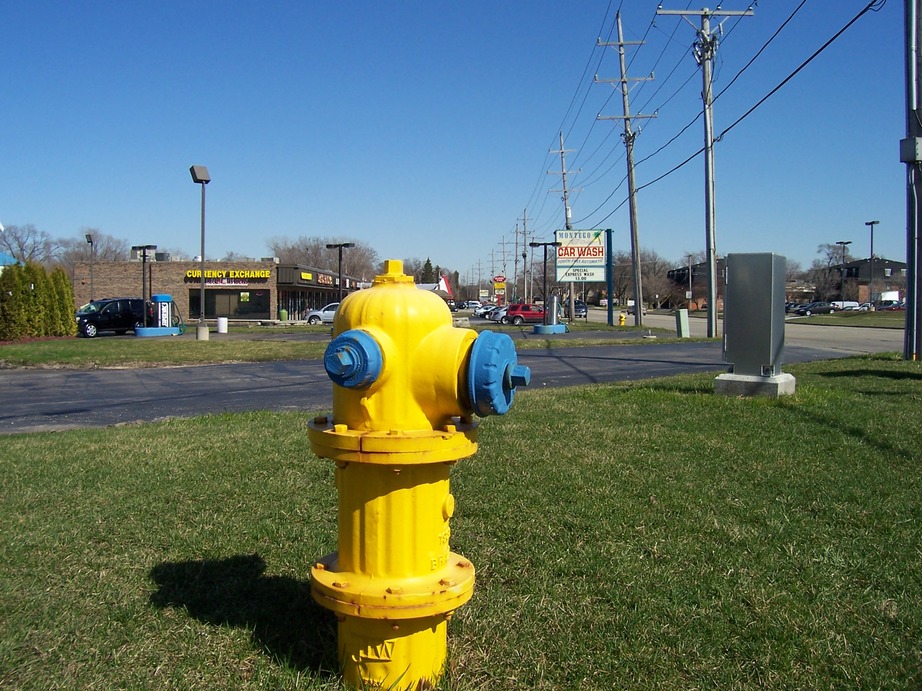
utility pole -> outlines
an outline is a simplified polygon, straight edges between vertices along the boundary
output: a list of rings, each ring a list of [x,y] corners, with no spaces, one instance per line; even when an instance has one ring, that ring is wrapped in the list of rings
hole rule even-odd
[[[656,115],[631,115],[630,110],[628,81],[648,81],[654,78],[652,72],[649,77],[627,79],[624,45],[642,45],[644,42],[624,42],[623,35],[620,11],[616,13],[618,33],[618,43],[604,43],[598,40],[598,46],[618,46],[621,76],[619,81],[622,94],[624,116],[598,116],[596,119],[623,120],[624,132],[622,136],[626,149],[627,170],[629,194],[629,206],[635,316],[635,326],[643,326],[642,307],[643,301],[640,251],[637,214],[633,151],[634,141],[639,132],[632,132],[630,119],[656,117]],[[596,75],[595,82],[613,82],[617,80],[600,80]]]
[[[906,164],[907,184],[907,259],[906,310],[904,337],[904,359],[915,361],[922,359],[922,284],[919,273],[922,260],[922,237],[919,232],[922,227],[922,154],[922,99],[922,68],[919,41],[922,34],[922,0],[905,0],[904,14],[906,46],[906,108],[907,135],[900,143],[900,161]]]
[[[520,220],[522,221],[522,233],[521,254],[519,256],[518,231],[518,225],[516,233],[516,263],[521,255],[522,265],[523,302],[528,303],[528,289],[527,274],[528,270],[527,261],[527,254],[526,252],[528,243],[527,226],[528,217],[527,216],[527,209],[523,209],[523,216]]]
[[[571,209],[569,203],[569,193],[567,183],[567,173],[565,161],[565,153],[564,142],[562,132],[560,132],[560,148],[558,152],[550,151],[549,153],[560,153],[561,165],[562,189],[565,212],[565,230],[572,230],[571,215]],[[569,284],[569,308],[568,312],[572,321],[575,309],[574,285],[572,281]],[[545,310],[548,309],[547,295],[545,294],[544,298],[545,302]],[[546,272],[547,267],[545,258],[544,272]],[[555,272],[556,270],[556,255],[555,257]]]
[[[679,15],[693,27],[687,16],[694,15],[700,16],[701,22],[700,30],[696,28],[697,38],[693,46],[693,53],[697,62],[702,69],[703,87],[702,96],[704,113],[705,191],[706,257],[707,271],[707,337],[712,338],[717,336],[717,302],[716,279],[717,270],[716,251],[716,224],[713,141],[712,78],[711,63],[718,46],[718,38],[711,33],[710,17],[751,16],[755,13],[751,8],[743,11],[712,10],[705,8],[698,11],[665,10],[657,9],[657,15]],[[722,33],[722,22],[718,26],[718,32]]]

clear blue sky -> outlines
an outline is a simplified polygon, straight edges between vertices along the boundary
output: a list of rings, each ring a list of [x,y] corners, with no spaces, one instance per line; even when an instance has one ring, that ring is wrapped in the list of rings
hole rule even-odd
[[[696,31],[678,16],[655,16],[658,0],[531,1],[275,2],[59,2],[10,0],[0,5],[2,164],[0,171],[0,223],[36,226],[54,236],[80,237],[87,226],[126,240],[198,253],[200,191],[187,172],[191,164],[207,165],[213,180],[207,190],[207,256],[268,254],[267,238],[313,236],[368,242],[383,258],[426,257],[469,278],[501,271],[504,249],[510,275],[515,227],[526,212],[531,239],[550,240],[563,223],[559,173],[558,132],[564,131],[574,227],[615,229],[617,249],[630,249],[621,121],[596,120],[597,115],[621,115],[621,97],[612,85],[591,81],[618,76],[617,50],[595,46],[597,39],[612,40],[614,13],[621,4],[625,39],[647,42],[627,49],[631,77],[656,76],[631,90],[632,112],[659,116],[643,122],[634,153],[639,162],[675,137],[700,112],[701,75],[689,51]],[[875,254],[905,260],[905,166],[899,162],[898,142],[905,134],[903,3],[890,0],[878,12],[869,12],[765,104],[733,129],[716,147],[717,252],[776,252],[809,267],[820,244],[849,239],[856,258],[869,255],[868,220],[877,220]],[[718,135],[794,70],[868,4],[866,0],[811,0],[715,104],[715,131]],[[699,158],[638,194],[640,244],[677,263],[705,246],[703,158]],[[752,17],[727,19],[715,64],[715,93],[722,91],[800,3],[761,1]],[[700,118],[666,148],[636,168],[639,186],[665,173],[703,146],[703,126]],[[715,4],[674,0],[665,9],[696,9]],[[723,10],[744,10],[749,3],[726,0]]]

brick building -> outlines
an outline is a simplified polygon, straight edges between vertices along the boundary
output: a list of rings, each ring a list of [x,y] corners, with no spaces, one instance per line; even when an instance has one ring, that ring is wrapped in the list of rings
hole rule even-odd
[[[230,320],[278,320],[281,310],[292,320],[301,319],[310,310],[319,308],[338,299],[337,273],[294,265],[279,265],[273,260],[254,261],[205,261],[205,319],[226,317]],[[98,262],[82,262],[75,265],[72,279],[76,308],[90,301],[91,296],[96,299],[112,297],[147,297],[158,294],[170,294],[184,321],[189,322],[200,318],[201,262],[185,261],[150,261]],[[357,287],[353,278],[344,277],[344,291],[351,291]]]

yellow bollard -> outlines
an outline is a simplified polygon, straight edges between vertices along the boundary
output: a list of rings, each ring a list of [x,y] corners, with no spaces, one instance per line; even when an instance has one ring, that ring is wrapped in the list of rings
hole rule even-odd
[[[436,294],[418,289],[398,260],[389,260],[371,288],[349,295],[341,304],[334,321],[334,337],[325,355],[325,367],[334,384],[332,417],[317,417],[309,424],[308,435],[315,454],[335,461],[338,496],[338,551],[324,557],[312,568],[312,595],[317,602],[337,614],[339,659],[345,681],[350,685],[419,690],[435,683],[444,672],[447,649],[447,620],[473,593],[475,570],[472,563],[449,549],[449,521],[455,510],[449,487],[450,465],[477,452],[477,415],[504,414],[512,403],[515,386],[528,384],[529,369],[518,365],[513,343],[507,335],[454,328],[448,306]]]

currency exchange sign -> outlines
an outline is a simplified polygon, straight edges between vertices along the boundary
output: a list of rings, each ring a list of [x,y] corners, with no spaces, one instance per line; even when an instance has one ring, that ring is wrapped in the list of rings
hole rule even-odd
[[[605,282],[605,270],[606,256],[603,230],[591,229],[589,230],[559,230],[555,232],[555,240],[561,244],[557,248],[556,278],[557,282]]]

